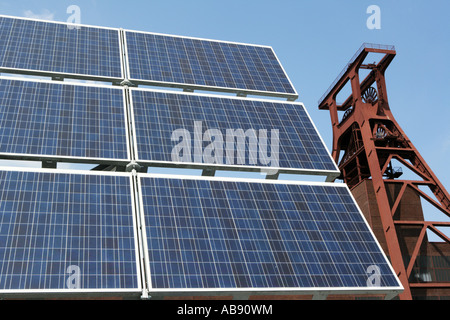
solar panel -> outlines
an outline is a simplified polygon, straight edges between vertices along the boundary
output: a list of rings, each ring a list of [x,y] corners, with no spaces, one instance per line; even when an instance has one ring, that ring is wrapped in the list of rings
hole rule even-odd
[[[39,81],[26,81],[7,79],[0,79],[0,157],[10,156],[23,157],[36,156],[128,160],[128,141],[125,120],[125,111],[123,89],[98,86],[72,85]]]
[[[33,291],[37,292],[106,291],[139,291],[140,286],[135,239],[135,225],[131,194],[130,177],[123,174],[108,175],[53,172],[43,170],[37,171],[7,171],[1,169],[0,177],[0,293],[4,293]]]
[[[208,90],[218,90],[234,92],[239,92],[286,97],[295,100],[298,96],[279,61],[271,47],[191,38],[158,34],[126,31],[126,41],[130,80],[137,83],[148,83]]]
[[[135,89],[131,91],[136,139],[137,161],[146,162],[176,162],[180,165],[195,164],[199,165],[264,168],[280,168],[280,171],[315,172],[338,175],[339,172],[303,105],[298,103],[201,95],[174,93]],[[179,134],[184,135],[185,143],[190,146],[190,150],[173,154],[180,139]],[[208,146],[213,140],[216,142],[214,154]],[[208,136],[208,132],[215,134],[215,139]]]
[[[248,290],[253,291],[274,290],[337,289],[376,290],[380,289],[399,290],[401,286],[345,184],[312,184],[269,182],[203,178],[178,178],[141,174],[140,179],[141,191],[149,265],[147,272],[151,281],[150,292],[193,291],[202,289],[227,291],[232,290]],[[370,279],[372,267],[379,271],[379,284]]]
[[[110,79],[118,79],[123,78],[119,33],[118,29],[112,29],[83,26],[69,28],[67,24],[61,23],[40,21],[0,16],[0,72],[39,73],[57,73],[68,76],[86,76]]]

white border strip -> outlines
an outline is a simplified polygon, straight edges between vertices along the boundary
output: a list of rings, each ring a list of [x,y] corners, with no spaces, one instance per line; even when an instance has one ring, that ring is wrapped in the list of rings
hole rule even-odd
[[[129,181],[130,199],[132,210],[133,234],[135,250],[134,251],[135,255],[136,271],[138,290],[142,291],[145,286],[142,272],[141,268],[140,253],[140,247],[139,243],[138,235],[140,224],[137,220],[137,216],[138,208],[136,208],[134,187],[133,176],[129,174]]]
[[[195,92],[187,92],[171,90],[162,89],[158,88],[138,87],[129,87],[130,91],[145,91],[152,92],[167,93],[183,95],[189,95],[207,97],[225,99],[235,100],[250,101],[254,101],[270,103],[283,104],[289,104],[294,105],[301,106],[305,108],[303,102],[297,101],[272,100],[259,97],[253,97],[249,98],[229,95],[217,94],[213,92],[209,93],[201,92],[203,93]]]
[[[98,171],[94,171],[66,169],[58,169],[36,168],[16,167],[4,166],[0,166],[0,171],[17,172],[45,173],[58,174],[69,174],[86,175],[109,176],[125,176],[129,177],[132,173],[124,172]]]
[[[131,147],[130,143],[131,139],[130,134],[131,136],[130,127],[128,116],[128,105],[126,97],[127,93],[127,88],[123,87],[119,87],[122,89],[123,109],[123,117],[125,134],[127,150],[127,157],[126,162],[130,162],[132,158],[131,151]]]
[[[59,162],[80,163],[90,164],[102,164],[106,162],[113,164],[122,162],[127,164],[132,160],[128,159],[120,159],[98,158],[81,157],[69,156],[49,155],[29,154],[7,153],[0,153],[0,160],[18,160],[37,161],[41,161],[41,159],[49,160],[53,160]],[[98,163],[98,161],[102,162],[103,163]]]
[[[310,115],[306,107],[303,106],[305,111],[305,112],[310,120],[311,124],[312,122],[313,127],[317,133],[322,143],[322,144],[327,151],[327,153],[336,170],[339,174],[337,175],[340,175],[340,170],[334,160],[323,139],[315,124]]]
[[[177,38],[189,39],[194,40],[213,42],[219,43],[223,43],[239,45],[248,46],[267,48],[271,48],[273,47],[267,45],[253,44],[240,42],[236,42],[223,40],[212,39],[197,37],[186,36],[169,34],[160,33],[144,31],[141,31],[129,29],[124,29],[125,32],[145,34],[159,36]]]
[[[399,287],[403,292],[404,288],[398,277],[396,272],[395,271],[385,253],[374,233],[363,213],[356,200],[348,185],[343,183],[343,185],[347,190],[353,201],[359,213],[366,225],[372,237],[376,243],[378,247],[378,248],[390,269],[392,273],[395,277],[397,281]]]
[[[24,20],[38,22],[58,24],[69,26],[73,27],[74,26],[79,27],[94,28],[99,29],[116,30],[120,30],[117,28],[107,27],[103,27],[91,25],[83,24],[77,24],[59,21],[52,20],[48,20],[32,18],[16,16],[12,16],[8,15],[0,14],[0,18],[6,18],[18,20]]]
[[[77,26],[91,28],[103,29],[116,30],[120,30],[120,28],[110,27],[106,27],[93,25],[83,24],[76,24],[65,22],[52,20],[48,20],[32,18],[0,14],[0,18],[7,18],[21,20],[25,20],[37,22],[51,23],[64,25],[69,26]],[[133,32],[140,33],[157,35],[162,36],[174,37],[183,38],[187,38],[195,40],[209,41],[216,42],[227,43],[239,45],[253,46],[269,48],[271,46],[253,44],[225,41],[210,39],[184,36],[167,34],[150,32],[144,31],[140,31],[129,29],[123,29],[124,31],[129,32]]]
[[[316,294],[335,295],[349,295],[353,294],[360,295],[398,294],[404,290],[403,287],[344,287],[340,288],[326,287],[320,287],[312,288],[314,287],[296,288],[287,287],[285,288],[240,288],[236,289],[230,288],[224,288],[204,289],[200,288],[186,289],[150,289],[148,294],[165,294],[168,296],[176,296],[177,294],[183,296],[192,296],[196,294],[207,296],[215,295],[222,296],[230,295],[240,293],[247,293],[253,296],[262,295],[312,295]]]
[[[299,94],[298,93],[290,78],[285,70],[285,69],[280,60],[274,49],[271,46],[272,52],[276,58],[279,64],[287,79],[291,86],[294,91],[295,95],[298,97]]]
[[[45,70],[35,69],[10,68],[8,67],[0,67],[0,72],[6,74],[12,74],[29,76],[40,77],[52,78],[57,77],[63,78],[63,80],[67,80],[71,79],[76,80],[95,81],[100,82],[115,82],[122,81],[123,77],[102,76],[89,74],[67,73],[62,72]]]
[[[46,295],[50,294],[73,295],[99,294],[121,294],[140,293],[143,289],[132,288],[130,289],[40,289],[8,290],[0,290],[0,295],[16,295],[20,296],[25,295],[41,295],[45,294]]]
[[[262,175],[271,172],[276,171],[281,174],[292,174],[314,176],[323,176],[329,178],[337,178],[341,173],[337,171],[327,170],[305,169],[273,167],[250,166],[238,165],[216,164],[185,162],[155,161],[157,160],[141,160],[137,159],[136,162],[143,164],[147,164],[151,167],[174,169],[192,169],[196,170],[211,169],[218,171],[243,172],[260,172]]]
[[[314,181],[286,180],[273,180],[263,179],[247,178],[225,177],[214,177],[202,176],[180,175],[163,174],[149,173],[138,173],[138,177],[145,178],[158,178],[174,180],[193,180],[216,181],[231,182],[246,183],[269,184],[292,185],[308,185],[313,186],[336,187],[340,187],[348,189],[346,184],[342,183],[337,183]]]
[[[298,94],[266,91],[262,91],[249,89],[226,87],[212,86],[193,84],[170,82],[159,81],[138,79],[134,78],[129,79],[133,84],[144,85],[159,87],[168,87],[182,89],[187,89],[203,91],[208,91],[220,93],[228,93],[237,94],[241,93],[247,95],[251,95],[267,97],[267,99],[272,98],[282,98],[294,101],[298,99]]]
[[[140,218],[141,224],[140,222],[143,243],[142,246],[144,257],[144,267],[147,281],[146,286],[147,290],[151,291],[153,286],[152,284],[152,280],[150,268],[150,261],[148,243],[148,239],[146,230],[145,215],[144,209],[142,189],[142,185],[141,181],[140,174],[137,174],[137,188],[139,205],[142,210],[139,210]]]

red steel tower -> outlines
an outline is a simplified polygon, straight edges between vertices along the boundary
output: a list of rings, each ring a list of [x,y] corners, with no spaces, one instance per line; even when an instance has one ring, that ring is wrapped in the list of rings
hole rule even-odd
[[[319,102],[319,109],[330,111],[333,134],[332,156],[340,168],[342,180],[348,184],[397,273],[405,289],[399,298],[407,300],[419,296],[429,296],[432,291],[434,295],[450,295],[450,257],[450,238],[437,228],[450,226],[449,222],[425,221],[420,200],[425,199],[446,216],[450,217],[450,198],[449,194],[406,135],[391,113],[388,101],[385,78],[385,72],[396,54],[395,48],[391,46],[364,44],[357,52]],[[424,277],[419,273],[412,270],[432,268],[425,258],[440,255],[442,260],[448,264],[443,268],[447,273],[446,277],[429,276]],[[403,172],[394,168],[393,161],[399,163],[420,178],[411,180],[401,180]],[[343,103],[336,102],[337,96],[347,85],[351,85],[351,93]],[[436,244],[428,241],[427,229],[444,241]],[[378,62],[366,63],[370,55],[382,56]],[[431,192],[424,192],[421,187],[426,185]],[[360,82],[361,73],[369,74]],[[344,115],[339,119],[339,112]]]

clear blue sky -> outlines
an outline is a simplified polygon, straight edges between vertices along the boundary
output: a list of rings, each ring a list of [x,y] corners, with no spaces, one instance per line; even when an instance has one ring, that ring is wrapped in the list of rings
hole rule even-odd
[[[329,149],[331,148],[332,134],[328,112],[317,110],[317,101],[363,42],[396,45],[397,55],[387,72],[387,82],[390,105],[397,120],[446,188],[450,190],[449,158],[450,154],[450,0],[397,0],[393,1],[377,0],[281,0],[277,1],[259,0],[229,0],[225,1],[207,0],[149,0],[145,1],[67,0],[0,0],[0,13],[15,16],[38,15],[65,22],[69,16],[66,12],[68,5],[78,5],[81,9],[81,24],[96,25],[248,43],[269,45],[273,47],[300,96],[299,100],[305,104]],[[381,30],[369,30],[365,24],[369,16],[366,12],[369,5],[378,5],[381,10]]]

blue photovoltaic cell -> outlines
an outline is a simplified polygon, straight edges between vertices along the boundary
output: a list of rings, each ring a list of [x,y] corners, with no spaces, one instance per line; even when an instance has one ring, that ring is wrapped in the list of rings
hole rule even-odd
[[[368,288],[369,267],[376,266],[380,269],[380,287],[400,287],[397,280],[346,187],[331,185],[326,186],[237,182],[210,180],[169,179],[153,177],[141,177],[145,227],[148,244],[152,289],[188,289],[205,288],[210,289],[245,288]]]
[[[130,79],[203,86],[287,94],[296,95],[296,93],[283,69],[271,48],[267,47],[196,39],[127,31],[126,35],[128,52]]]
[[[0,17],[0,68],[9,68],[48,72],[95,76],[110,78],[122,78],[122,72],[118,30],[82,26],[77,28],[71,27],[65,24],[4,17]]]
[[[131,201],[130,178],[122,176],[111,176],[26,172],[0,171],[0,290],[43,290],[68,289],[68,285],[76,285],[74,269],[79,271],[79,289],[137,289],[138,285],[132,205]]]
[[[128,159],[123,96],[122,89],[68,85],[54,83],[34,82],[0,79],[0,154],[40,155],[113,159]]]
[[[210,163],[214,160],[216,164],[277,167],[277,161],[280,168],[337,171],[336,167],[317,131],[302,105],[290,103],[244,99],[213,97],[185,94],[132,90],[132,95],[138,159],[142,161],[173,161],[180,158],[182,162]],[[208,148],[213,139],[204,137],[208,129],[219,130],[222,141],[222,158]],[[172,152],[182,139],[177,137],[179,132],[186,132],[190,137],[190,154],[186,149],[173,158]],[[245,145],[236,138],[238,134],[240,128],[242,138],[248,129],[258,137],[257,145],[247,136]],[[195,121],[201,123],[200,139],[196,137]],[[272,141],[274,131],[278,129],[278,143]],[[214,156],[196,160],[195,154]],[[278,144],[278,156],[270,150]],[[196,148],[194,140],[200,140],[201,149]],[[267,139],[261,137],[262,130],[266,130]],[[227,136],[234,144],[230,143],[227,153]],[[245,150],[245,155],[239,154],[237,150]],[[235,135],[228,134],[231,129]]]

